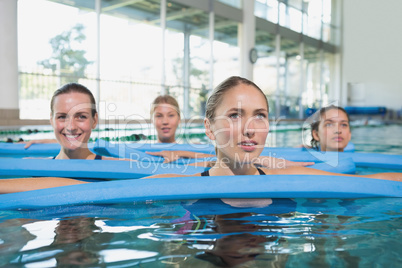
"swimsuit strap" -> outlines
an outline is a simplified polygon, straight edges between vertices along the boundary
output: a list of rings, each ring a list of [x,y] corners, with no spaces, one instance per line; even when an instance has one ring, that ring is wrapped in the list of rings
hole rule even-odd
[[[266,175],[265,172],[258,168],[257,169],[260,175]]]
[[[203,172],[202,171],[201,176],[210,176],[209,171],[210,170],[207,170]],[[260,175],[266,175],[265,172],[258,168],[257,169]]]
[[[210,176],[209,171],[210,170],[207,170],[203,172],[202,171],[201,176]]]

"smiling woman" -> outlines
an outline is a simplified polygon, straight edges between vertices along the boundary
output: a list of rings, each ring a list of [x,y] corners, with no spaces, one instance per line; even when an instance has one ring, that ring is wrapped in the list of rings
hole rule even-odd
[[[77,83],[68,83],[63,86],[54,92],[53,96],[50,103],[51,112],[50,117],[50,122],[54,130],[55,136],[57,141],[61,146],[60,153],[53,159],[94,159],[99,160],[103,159],[114,160],[116,159],[93,154],[88,148],[88,143],[92,131],[96,126],[98,122],[98,115],[96,109],[96,103],[94,97],[89,89],[82,85]]]
[[[61,145],[60,152],[52,159],[70,159],[101,160],[119,160],[118,158],[106,157],[94,154],[88,148],[88,142],[92,131],[96,126],[98,122],[98,117],[95,100],[90,90],[81,84],[75,83],[69,83],[54,92],[50,105],[51,110],[50,119],[57,141]],[[24,191],[70,185],[87,183],[79,180],[55,177],[38,177],[34,178],[5,179],[0,180],[0,194],[4,193]]]
[[[93,153],[87,148],[87,143],[90,137],[92,129],[96,127],[98,120],[98,116],[95,107],[95,102],[92,95],[84,86],[72,83],[64,86],[55,92],[51,101],[51,117],[50,121],[54,131],[57,141],[60,143],[61,147],[60,153],[55,157],[58,159],[89,159],[95,157]]]

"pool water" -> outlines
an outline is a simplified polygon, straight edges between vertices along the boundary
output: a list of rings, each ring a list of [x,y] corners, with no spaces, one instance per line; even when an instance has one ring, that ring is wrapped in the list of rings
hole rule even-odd
[[[246,201],[213,199],[209,200],[184,200],[165,202],[125,203],[108,205],[88,205],[52,207],[37,209],[0,210],[0,267],[193,267],[359,267],[399,267],[402,260],[402,198],[363,198],[359,199],[271,199]],[[368,127],[352,129],[353,141],[357,151],[402,154],[401,126]],[[302,142],[302,134],[297,131],[276,132],[275,146],[294,146]],[[376,173],[382,170],[372,169]]]
[[[395,267],[401,260],[401,210],[402,200],[397,198],[379,199],[327,199],[273,199],[271,204],[263,204],[259,207],[236,207],[219,200],[200,200],[168,202],[150,202],[138,204],[94,205],[86,205],[70,207],[54,207],[38,210],[3,211],[0,232],[0,266],[25,267],[69,267],[75,265],[82,267],[295,267],[372,267],[373,262],[379,267]]]

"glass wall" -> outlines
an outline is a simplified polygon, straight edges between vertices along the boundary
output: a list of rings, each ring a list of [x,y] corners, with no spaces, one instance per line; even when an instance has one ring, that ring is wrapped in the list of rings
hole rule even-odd
[[[279,4],[277,0],[256,0],[255,3],[255,16],[259,17],[272,22],[274,23],[278,23],[279,14],[278,10],[279,6]]]
[[[242,6],[242,0],[216,0],[223,3],[237,8],[241,8]]]
[[[221,17],[217,15],[215,16],[214,31],[213,54],[213,87],[217,86],[220,82],[232,75],[240,75],[240,65],[239,60],[240,50],[238,44],[238,33],[239,23],[235,21]]]
[[[319,50],[315,48],[306,45],[302,48],[304,48],[304,54],[306,81],[306,87],[303,93],[302,98],[302,105],[312,108],[319,108],[320,103],[318,102],[321,98],[321,64],[322,66],[321,54]]]
[[[149,118],[150,104],[160,91],[162,66],[162,52],[161,48],[162,32],[160,25],[160,4],[156,3],[152,8],[145,5],[134,7],[130,5],[130,1],[120,1],[120,4],[112,4],[108,1],[102,1],[100,20],[100,100],[100,115],[102,119],[117,120],[128,122],[140,122]]]
[[[161,7],[162,0],[118,1],[101,1],[99,18],[95,9],[96,0],[19,0],[19,60],[21,87],[20,114],[23,119],[41,119],[49,117],[48,103],[54,90],[69,81],[77,81],[89,87],[98,99],[101,119],[117,119],[135,123],[149,118],[150,104],[157,95],[165,92],[177,98],[185,118],[202,118],[206,99],[211,89],[230,75],[240,75],[239,27],[242,17],[224,13],[210,13],[208,2],[199,2],[196,7],[185,1],[167,1],[165,8]],[[319,42],[312,42],[301,45],[303,35],[331,44],[336,40],[339,32],[334,13],[335,0],[256,0],[254,14],[269,25],[264,28],[256,26],[255,47],[258,51],[258,59],[253,68],[253,79],[268,96],[270,103],[270,116],[281,116],[287,118],[299,118],[300,108],[318,106],[328,101],[328,91],[331,87],[334,67],[333,52],[322,49]],[[243,1],[215,1],[220,11],[225,5],[232,10],[240,8]]]
[[[336,21],[336,15],[335,0],[263,0],[255,0],[255,16],[262,18],[290,29],[296,32],[301,32],[306,35],[332,44],[339,45],[339,22]]]
[[[24,119],[48,119],[50,114],[49,101],[54,91],[62,84],[79,80],[87,75],[94,73],[94,63],[96,59],[96,51],[90,48],[96,47],[96,17],[94,12],[84,12],[76,8],[43,0],[18,0],[18,53],[20,76],[20,88],[19,97],[20,117]]]
[[[253,72],[254,82],[263,90],[265,94],[270,95],[275,94],[277,87],[277,66],[276,43],[276,35],[260,30],[256,32],[256,44],[255,46],[258,52],[258,59],[254,66]]]

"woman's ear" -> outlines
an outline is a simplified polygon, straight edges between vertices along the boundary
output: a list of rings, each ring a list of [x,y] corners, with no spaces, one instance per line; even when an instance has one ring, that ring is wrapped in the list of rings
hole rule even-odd
[[[53,121],[53,115],[54,114],[50,113],[50,123],[53,128],[54,128]]]
[[[209,120],[210,119],[205,118],[204,121],[205,130],[205,134],[207,135],[210,140],[215,140],[215,135],[214,135],[212,130],[211,128],[211,124]]]
[[[313,140],[320,141],[317,130],[312,130],[312,137],[315,139]]]
[[[98,113],[95,113],[94,117],[94,121],[92,125],[92,129],[95,129],[98,123]]]

